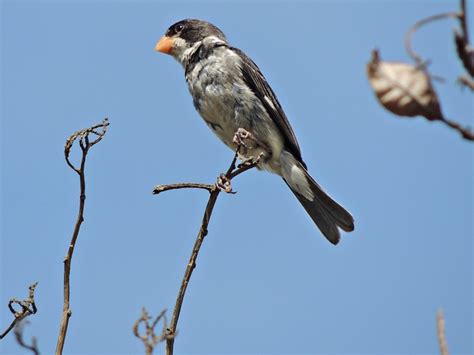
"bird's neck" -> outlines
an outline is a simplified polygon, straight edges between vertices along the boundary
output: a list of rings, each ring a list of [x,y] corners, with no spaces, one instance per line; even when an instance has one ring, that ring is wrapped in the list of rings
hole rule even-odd
[[[213,36],[209,36],[200,41],[195,42],[192,46],[184,47],[183,45],[182,50],[175,51],[174,56],[179,63],[184,67],[186,71],[189,66],[194,64],[204,57],[204,55],[209,53],[209,51],[216,47],[223,46],[227,45],[227,42],[217,37]]]

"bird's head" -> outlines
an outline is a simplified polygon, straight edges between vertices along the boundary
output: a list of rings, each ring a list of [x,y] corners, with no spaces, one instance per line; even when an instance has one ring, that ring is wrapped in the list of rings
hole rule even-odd
[[[155,47],[155,50],[172,56],[182,64],[184,65],[189,55],[193,53],[196,48],[203,44],[219,42],[227,43],[227,39],[222,31],[211,23],[205,21],[194,19],[186,19],[178,22],[169,27],[165,34],[158,42]]]

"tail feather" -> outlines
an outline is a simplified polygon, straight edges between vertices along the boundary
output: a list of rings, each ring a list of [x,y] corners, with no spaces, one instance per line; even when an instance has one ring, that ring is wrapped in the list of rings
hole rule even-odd
[[[315,200],[319,200],[321,204],[333,218],[336,222],[340,228],[347,232],[350,232],[354,230],[354,220],[352,216],[348,211],[329,196],[316,182],[309,174],[305,169],[307,179],[311,186],[312,191],[315,196]]]
[[[309,215],[327,239],[333,244],[337,244],[340,239],[340,233],[339,228],[345,231],[349,232],[354,230],[354,220],[351,214],[329,196],[316,182],[309,174],[302,164],[291,155],[286,152],[282,154],[282,165],[283,179],[298,199]]]
[[[333,220],[332,216],[328,214],[322,204],[318,200],[310,201],[305,198],[299,194],[290,187],[291,191],[293,192],[319,229],[329,242],[335,245],[339,243],[340,237],[340,232],[336,224]]]

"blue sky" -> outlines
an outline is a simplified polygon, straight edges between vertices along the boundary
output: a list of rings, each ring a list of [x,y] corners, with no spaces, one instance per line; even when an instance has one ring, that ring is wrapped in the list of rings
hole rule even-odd
[[[251,170],[233,183],[239,194],[220,197],[184,303],[175,353],[348,354],[437,354],[435,314],[439,306],[445,311],[448,343],[452,354],[473,353],[473,146],[445,126],[422,119],[399,119],[378,106],[364,72],[372,48],[379,47],[383,59],[408,61],[403,45],[404,32],[417,20],[436,13],[457,10],[458,1],[311,1],[291,2],[163,1],[2,2],[0,325],[6,327],[9,317],[6,307],[9,297],[25,297],[29,283],[40,282],[36,293],[39,312],[32,318],[26,334],[37,336],[42,353],[54,352],[62,306],[62,263],[77,215],[78,178],[63,162],[64,141],[73,132],[109,117],[111,124],[107,137],[91,151],[87,167],[87,200],[85,219],[72,264],[72,316],[65,350],[66,354],[143,353],[142,344],[133,337],[131,328],[143,305],[154,315],[166,307],[171,311],[208,196],[204,191],[174,191],[156,197],[150,193],[155,184],[185,181],[210,182],[229,165],[232,154],[208,129],[193,108],[180,65],[169,57],[153,52],[154,44],[173,22],[188,17],[207,19],[220,27],[235,46],[244,50],[256,61],[277,94],[297,134],[305,160],[314,178],[354,215],[357,229],[334,247],[324,239],[279,177]],[[436,84],[446,116],[473,127],[473,95],[452,84],[462,69],[455,55],[451,31],[456,23],[448,21],[429,25],[415,34],[414,45],[418,52],[432,60],[431,71],[448,79],[446,84]],[[0,342],[1,353],[20,352],[11,336]],[[469,2],[470,18],[474,18],[473,1]]]

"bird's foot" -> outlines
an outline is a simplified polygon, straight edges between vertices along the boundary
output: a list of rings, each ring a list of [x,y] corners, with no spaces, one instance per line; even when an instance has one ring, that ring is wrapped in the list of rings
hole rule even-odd
[[[256,138],[251,133],[246,130],[242,128],[238,128],[233,138],[233,142],[239,147],[243,147],[247,149],[251,149],[255,147],[257,142]]]
[[[222,173],[218,178],[216,183],[216,187],[220,190],[224,192],[233,194],[236,193],[232,191],[232,188],[231,181],[226,175]]]
[[[263,152],[256,157],[252,156],[242,159],[241,163],[236,167],[239,168],[239,169],[243,167],[250,166],[255,166],[260,161],[264,154],[263,153]]]

